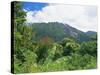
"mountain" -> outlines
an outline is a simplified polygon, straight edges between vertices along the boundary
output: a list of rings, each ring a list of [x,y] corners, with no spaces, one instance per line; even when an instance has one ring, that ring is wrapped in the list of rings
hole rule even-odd
[[[89,36],[92,36],[98,33],[94,31],[88,31],[85,33]]]
[[[85,41],[89,41],[90,40],[90,36],[89,38],[90,34],[92,34],[92,32],[88,32],[86,33],[75,28],[70,26],[71,25],[56,22],[51,22],[47,23],[35,23],[31,24],[33,28],[34,32],[35,31],[37,39],[36,37],[36,40],[39,40],[44,37],[47,36],[51,38],[55,41],[59,41],[63,39],[64,38],[68,37],[69,38],[75,39],[77,41],[81,42]]]

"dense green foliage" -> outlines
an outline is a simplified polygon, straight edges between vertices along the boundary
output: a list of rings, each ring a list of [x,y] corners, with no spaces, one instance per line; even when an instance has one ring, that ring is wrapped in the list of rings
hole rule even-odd
[[[48,22],[48,27],[46,26],[47,24],[43,23],[38,24],[34,23],[30,25],[26,24],[25,23],[25,18],[26,14],[23,10],[22,12],[21,3],[17,2],[13,2],[15,3],[14,10],[14,53],[12,58],[14,58],[14,63],[11,64],[15,66],[11,66],[15,68],[13,69],[12,67],[13,72],[16,73],[36,72],[40,72],[55,71],[72,70],[89,69],[93,69],[97,67],[97,41],[96,36],[91,36],[90,40],[82,42],[78,42],[78,40],[77,40],[71,36],[70,38],[69,35],[68,33],[63,33],[63,30],[59,30],[61,26],[62,25],[58,25],[58,26],[57,29],[55,24],[59,24],[61,23],[49,23]],[[51,26],[51,24],[54,24],[54,25],[55,26]],[[65,28],[67,27],[62,27]],[[48,29],[48,33],[47,31]],[[82,33],[81,31],[80,33]],[[86,39],[85,37],[84,39]],[[48,34],[50,35],[47,35]],[[83,34],[82,35],[83,37]]]

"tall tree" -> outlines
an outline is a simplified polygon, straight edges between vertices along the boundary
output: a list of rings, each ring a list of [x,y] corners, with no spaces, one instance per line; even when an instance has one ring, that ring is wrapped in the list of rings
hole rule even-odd
[[[21,7],[22,3],[20,2],[16,2],[15,0],[14,5],[14,28],[15,28],[20,29],[18,27],[20,26],[18,25],[23,25],[23,23],[27,20],[25,19],[26,15],[26,11],[25,13],[22,9],[22,5]]]
[[[21,32],[20,32],[23,28],[24,23],[26,19],[25,18],[26,14],[27,13],[22,10],[22,6],[21,2],[17,2],[15,1],[13,2],[12,3],[13,16],[12,19],[12,27],[14,27],[14,31],[12,32],[13,34],[13,38],[15,39],[12,40],[13,44],[14,48],[13,46],[13,51],[11,51],[15,53],[12,54],[12,72],[15,73],[17,72],[15,71],[19,72],[20,71],[20,67],[19,66],[25,61],[23,51],[24,49],[22,47],[22,43],[21,45],[23,36]],[[19,67],[19,71],[18,69]],[[19,62],[21,63],[18,63]]]

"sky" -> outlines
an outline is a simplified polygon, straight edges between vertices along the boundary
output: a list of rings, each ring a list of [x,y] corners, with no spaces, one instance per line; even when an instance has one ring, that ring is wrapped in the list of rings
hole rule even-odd
[[[45,23],[52,22],[61,22],[59,23],[69,24],[69,25],[78,29],[85,32],[90,31],[97,31],[97,7],[95,6],[91,6],[75,5],[59,4],[55,4],[49,3],[51,4],[45,3],[38,3],[24,2],[23,5],[23,9],[26,13],[27,11],[26,22],[31,23],[36,23],[47,22]]]

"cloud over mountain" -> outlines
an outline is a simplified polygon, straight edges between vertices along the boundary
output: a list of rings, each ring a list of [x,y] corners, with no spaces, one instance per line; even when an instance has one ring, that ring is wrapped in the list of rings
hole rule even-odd
[[[94,6],[88,6],[74,5],[70,5],[54,4],[49,4],[49,5],[42,8],[43,9],[38,11],[34,11],[30,10],[32,11],[27,11],[27,18],[26,16],[27,22],[37,23],[35,22],[57,22],[66,23],[70,25],[71,25],[71,26],[83,31],[87,31],[89,30],[93,31],[97,31],[97,8]]]

